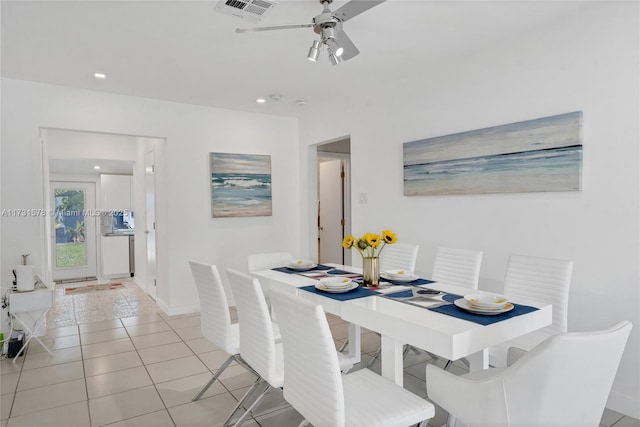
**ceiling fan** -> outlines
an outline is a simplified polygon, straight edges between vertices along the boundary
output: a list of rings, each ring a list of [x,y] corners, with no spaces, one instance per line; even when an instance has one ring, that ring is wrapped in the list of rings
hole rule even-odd
[[[314,41],[312,46],[309,51],[307,58],[312,61],[317,61],[322,46],[326,46],[329,55],[329,59],[333,66],[352,58],[359,54],[359,50],[343,30],[342,23],[372,8],[386,0],[352,0],[336,10],[332,12],[329,7],[333,0],[319,0],[323,7],[323,12],[313,18],[312,23],[264,27],[259,27],[248,29],[237,28],[236,33],[267,31],[284,29],[307,28],[313,27],[315,33],[320,34],[320,40]]]

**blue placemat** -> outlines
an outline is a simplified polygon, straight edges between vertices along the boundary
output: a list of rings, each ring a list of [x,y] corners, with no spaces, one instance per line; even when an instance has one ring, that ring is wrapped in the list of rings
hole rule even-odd
[[[329,275],[335,274],[336,275],[355,275],[359,273],[356,273],[350,272],[338,269],[334,269],[326,272]]]
[[[385,294],[385,296],[392,298],[408,298],[413,296],[413,291],[411,290],[406,290],[402,291],[393,293]],[[460,295],[450,294],[446,294],[441,298],[445,301],[450,302],[461,297]]]
[[[351,291],[343,293],[334,293],[324,292],[317,289],[312,285],[309,286],[302,287],[298,289],[300,289],[313,293],[326,297],[341,301],[345,301],[359,298],[378,295],[378,292],[363,288],[364,287],[359,287]]]
[[[316,270],[320,271],[327,270],[331,270],[333,267],[328,266],[324,265],[319,265],[317,266],[312,268],[306,269],[294,269],[286,267],[282,267],[272,268],[272,270],[289,274],[294,274]],[[335,274],[337,273],[332,273]]]
[[[538,310],[539,308],[523,305],[513,303],[514,309],[508,312],[495,315],[480,315],[464,311],[453,304],[450,304],[432,308],[428,308],[429,310],[448,315],[483,325],[489,325],[514,317]],[[447,295],[442,298],[450,302],[462,297],[450,295]]]
[[[402,281],[397,281],[385,278],[380,280],[386,282],[396,285],[412,286],[419,285],[434,283],[434,281],[420,278],[410,282]]]

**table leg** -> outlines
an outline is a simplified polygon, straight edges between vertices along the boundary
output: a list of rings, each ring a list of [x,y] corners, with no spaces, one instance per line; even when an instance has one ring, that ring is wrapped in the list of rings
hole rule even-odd
[[[469,371],[472,372],[488,369],[489,367],[489,349],[484,349],[484,350],[474,353],[466,357],[469,362]]]
[[[349,322],[348,329],[348,357],[352,360],[353,364],[358,364],[361,360],[361,330],[360,326]]]
[[[382,335],[381,338],[381,354],[382,376],[394,381],[398,386],[403,386],[403,344],[388,336]]]

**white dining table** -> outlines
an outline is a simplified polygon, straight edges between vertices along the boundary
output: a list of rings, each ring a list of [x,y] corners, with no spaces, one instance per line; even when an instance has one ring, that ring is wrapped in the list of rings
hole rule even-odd
[[[407,344],[423,349],[449,360],[456,360],[464,357],[470,362],[470,372],[488,368],[488,348],[552,324],[552,306],[531,301],[519,300],[511,302],[532,306],[539,309],[528,313],[513,317],[488,325],[484,325],[431,310],[379,295],[344,301],[340,301],[314,293],[298,289],[316,283],[315,279],[296,274],[289,274],[271,270],[253,272],[260,280],[267,294],[270,288],[274,286],[283,291],[289,291],[306,299],[322,305],[325,311],[340,317],[349,323],[349,355],[356,364],[360,357],[360,326],[381,333],[381,374],[399,385],[403,385],[403,347]],[[437,282],[422,286],[452,294],[464,295],[469,293],[469,289]],[[407,289],[401,286],[394,286],[381,291],[387,293]],[[355,271],[351,267],[331,265],[344,270]]]

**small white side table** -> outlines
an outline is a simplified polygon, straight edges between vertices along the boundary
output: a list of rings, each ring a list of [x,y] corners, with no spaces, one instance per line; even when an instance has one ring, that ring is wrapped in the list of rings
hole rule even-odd
[[[38,288],[33,291],[27,292],[18,292],[14,291],[9,293],[9,312],[12,318],[12,323],[11,330],[9,337],[14,329],[14,321],[19,323],[24,329],[26,339],[21,348],[14,358],[13,363],[24,350],[32,338],[36,339],[50,355],[53,355],[47,346],[36,336],[36,332],[39,327],[44,324],[47,314],[53,305],[55,294],[54,289],[50,288]],[[32,313],[36,316],[34,321],[27,313]]]

